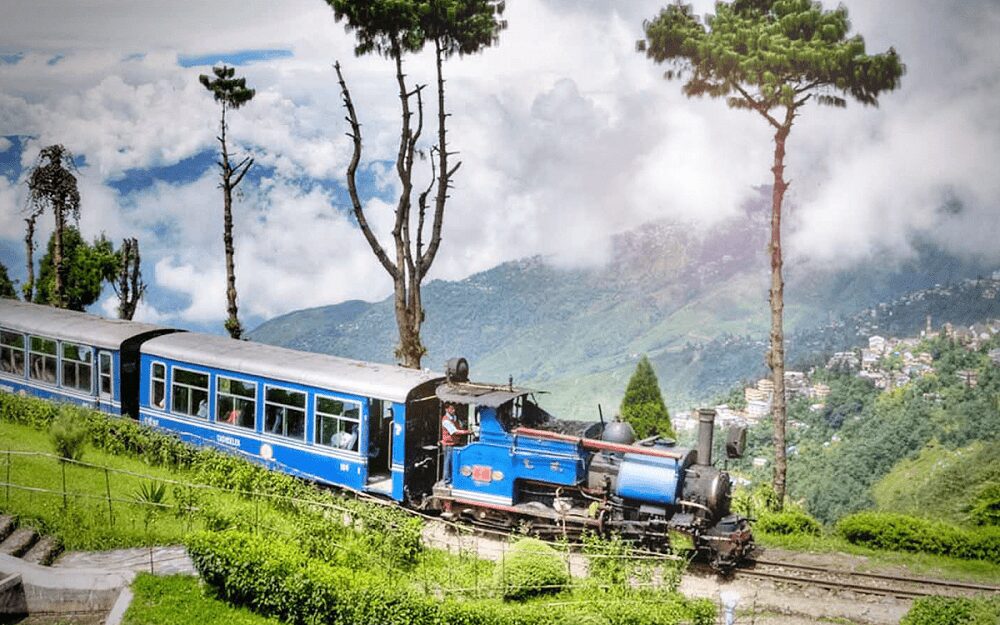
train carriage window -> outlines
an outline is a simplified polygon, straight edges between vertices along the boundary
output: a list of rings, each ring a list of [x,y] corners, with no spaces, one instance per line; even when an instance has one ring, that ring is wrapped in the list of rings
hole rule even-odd
[[[265,386],[265,416],[264,431],[268,433],[301,440],[305,439],[305,415],[306,397],[305,393],[292,390]]]
[[[315,435],[317,444],[351,451],[357,452],[359,447],[361,403],[332,398],[317,396],[315,412]]]
[[[57,384],[57,344],[55,340],[31,335],[30,339],[29,362],[29,378],[51,384]]]
[[[17,333],[4,331],[0,331],[0,369],[2,372],[24,377],[25,350],[25,339],[24,335]]]
[[[61,386],[89,394],[93,393],[93,351],[91,347],[63,341],[61,345],[62,357],[62,377]]]
[[[171,387],[171,413],[187,415],[204,418],[208,418],[208,400],[209,378],[208,374],[183,369],[175,367],[172,369],[173,377]]]
[[[251,429],[255,429],[256,405],[256,387],[254,383],[218,376],[217,381],[216,404],[216,421]]]
[[[165,408],[165,392],[166,384],[165,365],[161,363],[152,363],[151,368],[151,380],[150,405],[161,409]]]
[[[113,372],[112,368],[113,362],[111,353],[101,351],[98,355],[99,367],[98,375],[99,379],[99,394],[101,398],[107,399],[111,399],[113,395]]]

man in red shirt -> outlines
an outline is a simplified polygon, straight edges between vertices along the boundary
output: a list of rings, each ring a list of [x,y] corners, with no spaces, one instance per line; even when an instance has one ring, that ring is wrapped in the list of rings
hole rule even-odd
[[[441,420],[441,443],[444,457],[443,468],[443,479],[446,484],[450,484],[452,480],[452,451],[454,446],[464,444],[464,436],[470,434],[469,430],[461,429],[459,426],[454,404],[448,403],[445,407],[445,411]]]

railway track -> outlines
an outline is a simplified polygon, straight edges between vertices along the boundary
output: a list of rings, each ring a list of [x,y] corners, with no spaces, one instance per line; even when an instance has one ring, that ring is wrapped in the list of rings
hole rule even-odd
[[[964,582],[831,569],[825,567],[755,559],[735,571],[736,576],[771,580],[775,582],[817,587],[833,591],[846,591],[861,594],[907,599],[936,595],[951,596],[955,597],[1000,594],[1000,586]]]

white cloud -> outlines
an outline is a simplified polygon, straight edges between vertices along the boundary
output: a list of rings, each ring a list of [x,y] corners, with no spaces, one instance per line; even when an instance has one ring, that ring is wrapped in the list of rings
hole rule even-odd
[[[181,317],[194,323],[220,321],[224,316],[221,198],[214,169],[185,184],[158,183],[125,199],[108,184],[126,171],[168,165],[216,147],[218,108],[196,79],[207,67],[180,68],[177,56],[255,49],[289,49],[293,56],[240,67],[258,97],[229,117],[233,152],[253,155],[266,178],[258,189],[245,182],[236,213],[237,278],[242,311],[262,317],[353,297],[375,299],[387,294],[392,286],[350,218],[342,196],[300,181],[342,181],[351,150],[332,61],[340,59],[363,125],[366,175],[379,194],[393,195],[398,185],[391,162],[397,150],[399,114],[391,63],[378,57],[354,58],[353,41],[322,1],[304,0],[279,4],[148,2],[124,8],[117,1],[7,6],[0,47],[25,53],[17,64],[0,64],[0,135],[33,135],[22,153],[22,165],[30,166],[40,146],[59,141],[87,160],[80,173],[85,235],[139,236],[152,286],[183,298]],[[660,0],[625,3],[526,0],[508,5],[509,25],[498,47],[446,63],[451,148],[463,164],[454,181],[440,253],[431,277],[459,278],[509,259],[545,252],[566,266],[603,262],[609,235],[657,218],[672,217],[707,231],[770,180],[771,138],[767,124],[750,113],[729,110],[719,101],[685,99],[658,67],[633,50],[643,20],[657,15]],[[1000,127],[992,110],[1000,92],[1000,11],[987,1],[930,7],[900,0],[891,3],[851,2],[852,21],[874,52],[895,44],[910,69],[899,92],[884,96],[882,109],[806,110],[789,143],[791,249],[802,259],[857,261],[879,250],[906,256],[913,236],[929,237],[951,248],[996,256],[1000,189],[990,168],[1000,161]],[[10,268],[22,265],[24,184],[0,178],[0,255]],[[411,83],[434,83],[432,57],[425,53],[405,62]],[[367,207],[383,239],[391,227],[391,206],[373,199]],[[138,311],[148,319],[172,319],[177,312],[148,305]],[[425,149],[433,141],[435,110],[431,101],[426,112]],[[962,202],[958,215],[939,210],[946,198]],[[426,185],[428,163],[420,162],[416,188]],[[48,236],[48,220],[43,220],[38,240]],[[695,11],[711,11],[711,2],[700,1]],[[10,142],[0,138],[0,156],[10,149]]]

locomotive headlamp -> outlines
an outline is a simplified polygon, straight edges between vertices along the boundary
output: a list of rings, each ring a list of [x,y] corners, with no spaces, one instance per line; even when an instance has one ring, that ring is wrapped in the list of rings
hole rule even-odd
[[[452,358],[447,361],[446,366],[446,376],[449,382],[467,382],[469,378],[469,366],[466,358]]]
[[[745,450],[746,445],[747,431],[745,426],[732,426],[728,431],[726,443],[726,453],[728,458],[732,459],[741,458]]]

